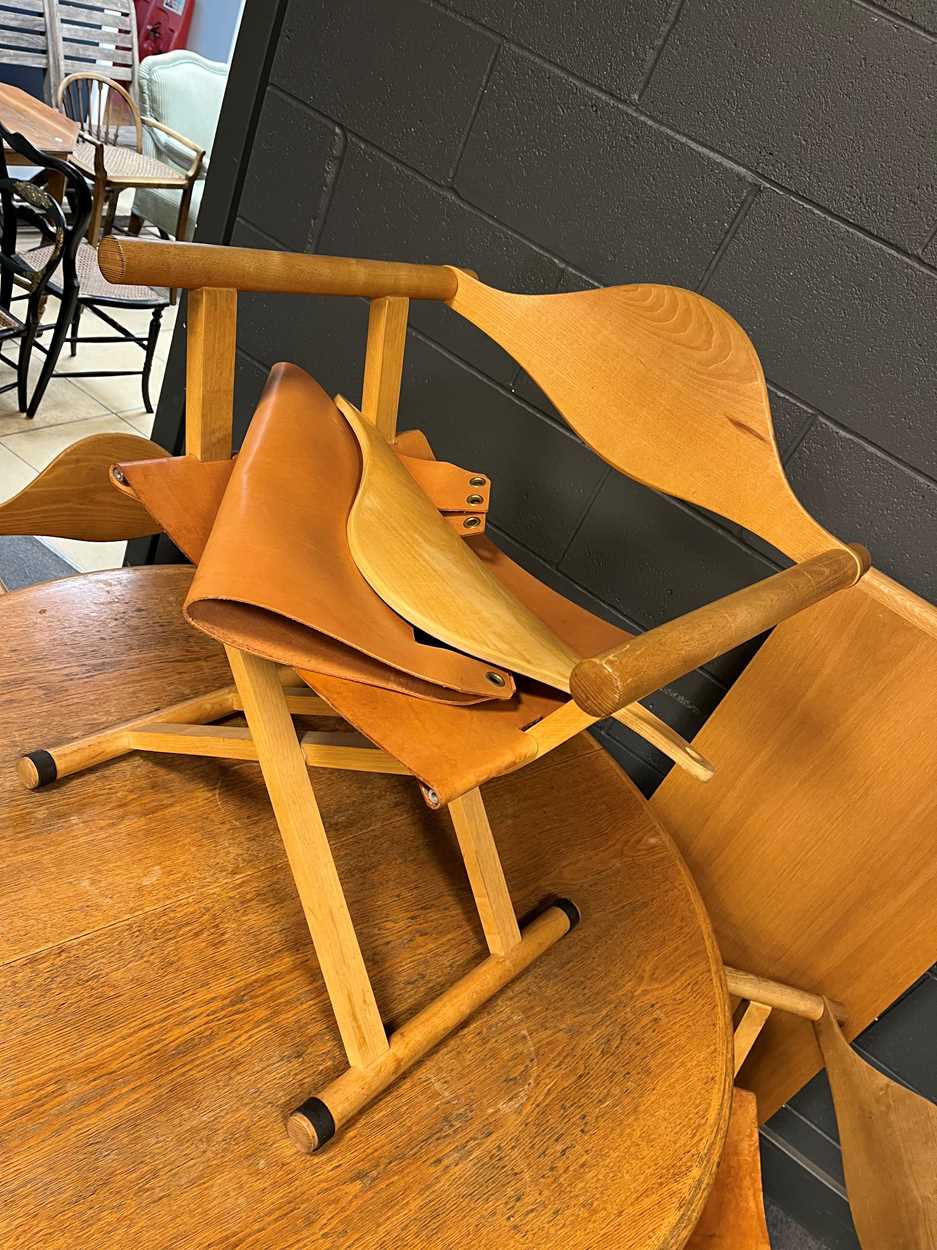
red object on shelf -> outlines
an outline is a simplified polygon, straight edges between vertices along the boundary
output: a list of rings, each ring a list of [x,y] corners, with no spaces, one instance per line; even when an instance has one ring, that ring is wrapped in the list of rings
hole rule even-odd
[[[135,0],[139,50],[139,58],[141,62],[147,55],[164,53],[185,47],[195,5],[195,0]]]

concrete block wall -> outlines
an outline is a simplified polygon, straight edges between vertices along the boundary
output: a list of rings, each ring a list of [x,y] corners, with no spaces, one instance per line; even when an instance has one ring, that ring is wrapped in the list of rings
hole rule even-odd
[[[931,0],[597,0],[341,0],[248,0],[214,164],[229,170],[208,187],[199,237],[244,245],[468,265],[494,285],[526,292],[564,291],[614,282],[669,282],[702,292],[728,309],[751,333],[766,368],[779,447],[794,490],[833,532],[868,544],[880,568],[937,602],[933,537],[937,515],[937,144],[937,2]],[[608,469],[568,430],[544,396],[500,349],[442,307],[414,305],[402,401],[403,420],[426,429],[438,454],[492,475],[494,536],[549,583],[632,628],[644,629],[772,572],[779,555],[731,524],[645,490]],[[243,431],[270,364],[286,358],[309,368],[327,388],[359,396],[366,314],[364,302],[244,296],[239,310],[237,420]],[[827,1093],[821,1078],[801,1093],[764,1132],[768,1192],[830,1246],[853,1247]],[[865,1053],[930,1096],[937,1094],[926,1038],[937,1018],[937,979],[930,975],[863,1037]],[[651,699],[654,709],[691,737],[754,652],[746,646]],[[599,735],[648,793],[659,783],[667,763],[656,751],[617,726]],[[160,410],[156,434],[169,446],[178,435],[179,409],[169,394]]]

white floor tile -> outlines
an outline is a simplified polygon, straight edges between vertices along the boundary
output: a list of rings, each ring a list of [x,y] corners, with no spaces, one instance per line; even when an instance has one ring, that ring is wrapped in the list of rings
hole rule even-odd
[[[75,356],[70,355],[67,348],[63,349],[57,368],[59,372],[70,374],[80,371],[107,370],[142,370],[144,359],[144,351],[135,343],[120,340],[116,335],[113,343],[87,344],[80,345]],[[107,328],[102,326],[102,332],[110,333]],[[96,379],[84,379],[90,383]]]
[[[122,420],[133,426],[135,430],[147,438],[151,437],[155,414],[146,412],[143,408],[119,414]]]
[[[45,543],[81,572],[96,571],[121,567],[125,556],[126,542],[87,542],[56,537],[42,539]]]
[[[22,460],[11,451],[0,445],[0,502],[5,501],[23,489],[36,475],[36,470]]]
[[[96,400],[112,413],[131,410],[142,406],[141,377],[113,377],[111,378],[80,378],[74,380],[73,385],[82,389],[87,395]],[[150,396],[155,407],[165,370],[165,361],[156,356],[153,363],[150,381]]]
[[[104,311],[115,320],[139,337],[146,337],[150,327],[153,309],[122,308],[118,309],[107,308]],[[97,317],[87,308],[82,315],[79,330],[79,336],[96,336],[111,334],[117,336],[117,332]],[[168,318],[169,308],[163,310],[159,339],[170,336],[174,319]],[[78,348],[80,352],[93,345]]]
[[[41,470],[68,446],[92,434],[113,432],[128,433],[139,433],[136,429],[111,412],[102,416],[65,424],[48,426],[0,438],[0,445],[37,470]]]
[[[0,395],[0,437],[36,428],[104,414],[108,411],[104,405],[66,379],[52,378],[34,418],[28,419],[18,410],[16,388]],[[39,376],[41,361],[33,360],[30,366],[29,379],[30,396]],[[13,380],[16,374],[0,362],[0,385]]]

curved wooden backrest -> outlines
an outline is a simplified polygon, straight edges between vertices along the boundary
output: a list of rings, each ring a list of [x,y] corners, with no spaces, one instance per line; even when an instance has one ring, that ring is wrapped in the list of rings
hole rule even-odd
[[[347,521],[348,541],[357,567],[372,589],[407,622],[460,650],[562,690],[568,690],[570,672],[579,657],[503,585],[467,547],[460,535],[449,526],[401,463],[379,430],[340,395],[335,402],[355,433],[362,453],[362,478]]]
[[[107,433],[90,436],[68,447],[19,493],[0,505],[0,534],[53,536],[95,541],[108,541],[141,537],[158,532],[159,526],[139,502],[117,491],[109,480],[109,467],[114,463],[163,457],[170,454],[146,438],[130,434]]]
[[[650,487],[714,511],[754,532],[796,560],[804,560],[839,544],[800,505],[787,482],[776,448],[766,386],[759,360],[747,335],[728,314],[700,295],[674,287],[651,285],[620,286],[561,295],[527,296],[496,291],[462,271],[458,271],[458,290],[447,303],[505,348],[521,365],[584,440],[613,467]]]

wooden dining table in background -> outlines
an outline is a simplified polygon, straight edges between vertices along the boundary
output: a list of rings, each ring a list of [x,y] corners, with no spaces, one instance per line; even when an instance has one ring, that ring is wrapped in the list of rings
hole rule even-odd
[[[0,121],[7,130],[22,133],[31,144],[44,155],[64,160],[69,159],[77,140],[79,129],[78,124],[60,112],[13,85],[0,83]],[[59,174],[50,174],[48,189],[60,202],[64,193],[64,180]],[[4,152],[8,166],[29,164],[27,160],[6,146]]]

